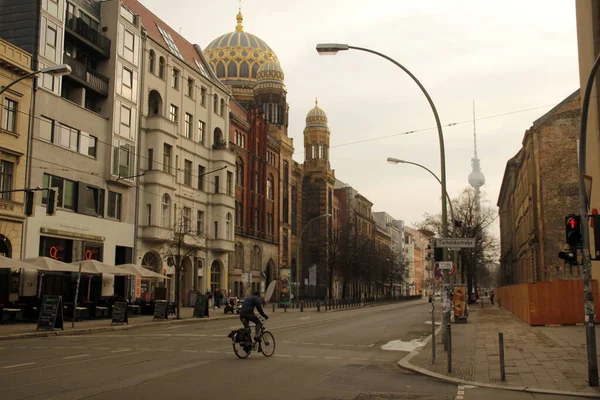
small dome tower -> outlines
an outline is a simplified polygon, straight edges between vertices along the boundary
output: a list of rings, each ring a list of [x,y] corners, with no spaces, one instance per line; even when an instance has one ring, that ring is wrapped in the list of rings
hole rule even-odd
[[[305,161],[304,165],[309,168],[314,167],[325,167],[329,170],[329,158],[330,132],[326,113],[318,106],[318,99],[316,99],[314,108],[309,111],[306,117],[306,126],[304,130]]]

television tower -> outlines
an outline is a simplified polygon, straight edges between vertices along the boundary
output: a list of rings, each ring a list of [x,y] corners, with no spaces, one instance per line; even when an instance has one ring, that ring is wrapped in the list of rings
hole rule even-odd
[[[485,177],[481,171],[480,162],[477,153],[476,125],[475,110],[475,105],[473,101],[473,116],[474,138],[474,156],[471,161],[472,167],[472,171],[469,175],[468,180],[469,184],[475,189],[476,203],[477,211],[479,208],[479,199],[480,189],[485,183]]]

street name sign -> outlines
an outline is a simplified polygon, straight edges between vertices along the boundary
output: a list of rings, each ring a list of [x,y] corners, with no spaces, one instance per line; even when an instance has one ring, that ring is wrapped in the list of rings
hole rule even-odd
[[[435,247],[456,248],[474,248],[476,243],[475,238],[435,238]]]
[[[439,264],[439,269],[442,270],[452,270],[453,264],[453,262],[451,261],[440,261]]]

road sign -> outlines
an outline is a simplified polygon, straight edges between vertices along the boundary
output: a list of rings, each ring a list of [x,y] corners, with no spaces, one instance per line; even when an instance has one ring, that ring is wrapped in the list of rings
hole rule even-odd
[[[439,264],[439,269],[442,270],[451,270],[453,265],[453,262],[449,261],[441,261],[437,264]]]
[[[434,279],[438,281],[441,281],[443,279],[441,270],[439,268],[437,264],[434,268]]]
[[[474,248],[476,243],[475,238],[435,238],[435,247],[456,248]]]
[[[457,268],[456,264],[452,264],[452,267],[448,274],[449,276],[453,276],[456,272]]]

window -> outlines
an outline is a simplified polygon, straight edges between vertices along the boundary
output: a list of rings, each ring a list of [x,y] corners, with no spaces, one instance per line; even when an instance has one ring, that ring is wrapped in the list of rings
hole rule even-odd
[[[191,209],[188,207],[183,207],[182,215],[183,219],[183,232],[185,233],[190,232],[191,228]]]
[[[16,125],[17,117],[18,103],[14,101],[7,98],[4,98],[3,106],[2,127],[3,130],[16,133]]]
[[[233,240],[232,235],[231,223],[232,217],[231,213],[228,213],[226,217],[226,240],[230,240],[229,241]]]
[[[123,69],[122,80],[123,85],[129,88],[133,87],[132,86],[132,79],[133,75],[132,71],[127,68],[124,67]]]
[[[198,142],[204,144],[204,140],[205,134],[206,123],[200,120],[198,122]]]
[[[178,122],[178,107],[172,104],[170,106],[170,120],[175,123],[177,124]]]
[[[149,54],[149,72],[153,73],[154,75],[155,71],[155,66],[156,56],[154,51],[150,49]]]
[[[236,185],[243,187],[244,185],[244,166],[243,162],[240,158],[236,163]]]
[[[124,47],[129,50],[132,51],[134,50],[134,35],[130,31],[126,30],[124,32]]]
[[[79,17],[88,25],[94,30],[97,31],[99,26],[98,22],[93,19],[87,14],[81,11],[79,11]]]
[[[202,211],[197,211],[197,219],[196,234],[199,236],[204,234],[204,212]]]
[[[256,231],[258,231],[258,209],[256,208],[254,208],[253,213],[254,214],[253,217],[254,222],[253,229]]]
[[[55,144],[58,144],[60,146],[65,147],[76,152],[78,148],[78,131],[75,129],[68,126],[62,124],[58,124],[57,138],[55,138]]]
[[[272,219],[273,217],[271,213],[267,213],[267,234],[271,235],[273,234],[272,229]]]
[[[147,204],[146,206],[147,214],[147,226],[152,226],[152,206],[151,204]]]
[[[219,108],[218,101],[218,95],[216,94],[214,95],[213,108],[213,112],[216,113],[218,112],[218,106]]]
[[[87,133],[83,132],[79,132],[79,153],[92,157],[96,158],[97,138]]]
[[[205,67],[204,66],[200,61],[195,58],[194,59],[195,63],[200,71],[201,74],[207,78],[210,79]]]
[[[289,183],[289,165],[288,161],[284,161],[284,181],[286,184]]]
[[[185,113],[184,136],[187,137],[185,138],[191,139],[192,129],[192,121],[193,117],[191,114],[187,113]]]
[[[161,56],[159,59],[159,77],[162,79],[164,79],[165,61],[164,57]]]
[[[131,110],[130,108],[125,106],[121,106],[121,111],[120,122],[122,126],[121,128],[121,132],[125,131],[124,130],[128,132],[130,127],[131,127]]]
[[[84,197],[80,201],[80,203],[83,207],[83,213],[87,214],[100,216],[104,216],[104,190],[90,185],[85,185],[84,189],[79,193]],[[78,209],[78,212],[82,212],[82,211]]]
[[[216,194],[220,193],[219,186],[220,188],[219,181],[219,176],[215,176],[214,181],[214,193]]]
[[[147,170],[153,170],[153,149],[148,149],[147,166]]]
[[[198,190],[204,190],[204,183],[205,167],[200,165],[198,167]]]
[[[258,193],[259,191],[259,174],[257,171],[255,174],[255,193]]]
[[[127,177],[129,180],[134,174],[134,146],[125,142],[115,139],[113,142],[113,167],[112,174],[122,178]]]
[[[231,172],[227,172],[227,194],[231,196],[233,195],[233,173]]]
[[[194,97],[194,93],[195,83],[193,79],[192,78],[188,78],[187,83],[187,96],[193,99]]]
[[[224,116],[225,110],[225,103],[224,99],[221,99],[220,102],[220,115],[223,116]]]
[[[201,105],[204,107],[206,107],[206,101],[207,93],[207,89],[203,87],[201,87]]]
[[[47,174],[43,174],[43,188],[58,188],[57,195],[57,206],[63,208],[74,210],[76,209],[77,201],[77,184],[76,182],[59,177]],[[42,191],[42,204],[47,204],[47,191]]]
[[[172,38],[168,32],[164,29],[159,26],[157,26],[163,38],[167,44],[172,53],[181,59],[183,59],[183,58],[180,52]]]
[[[192,178],[192,161],[188,160],[184,160],[184,184],[188,186],[191,186]]]
[[[47,26],[46,39],[46,44],[52,48],[56,48],[57,38],[57,32],[56,28],[49,26]]]
[[[240,227],[243,227],[243,203],[240,202],[236,204],[236,225]]]
[[[218,221],[215,221],[214,224],[214,239],[218,239],[219,237],[218,238],[219,230]]]
[[[107,217],[116,219],[121,221],[122,193],[118,193],[109,191],[108,196],[108,204]]]
[[[180,72],[178,69],[174,68],[172,70],[172,87],[176,89],[177,90],[179,90],[179,82]]]
[[[4,192],[5,191],[9,191],[13,189],[13,169],[14,163],[3,160],[0,163],[0,190],[4,193],[0,193],[0,199],[9,200],[13,197],[11,192]]]
[[[51,119],[42,116],[38,119],[40,119],[39,132],[39,138],[48,141],[53,142],[54,136],[54,121]]]
[[[274,179],[272,175],[269,175],[269,177],[267,180],[267,199],[272,200],[274,200]]]
[[[171,220],[171,203],[170,198],[168,194],[164,194],[162,198],[161,204],[162,208],[162,227],[166,228],[170,228]]]

